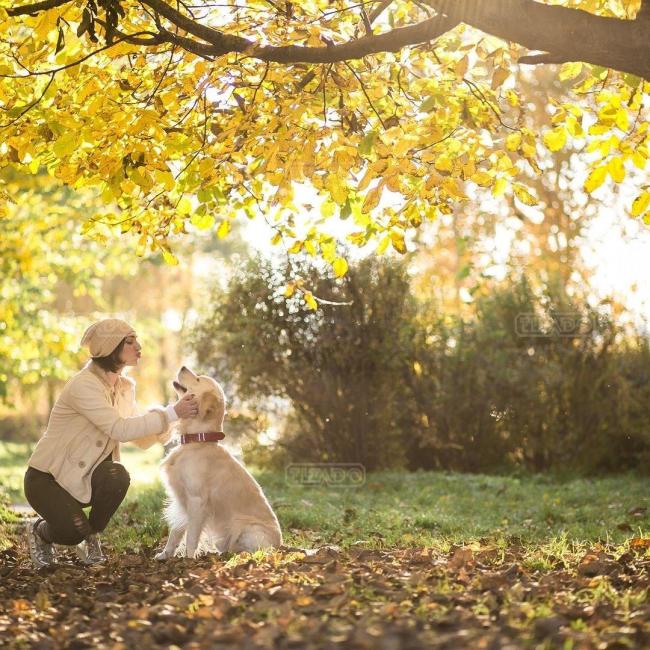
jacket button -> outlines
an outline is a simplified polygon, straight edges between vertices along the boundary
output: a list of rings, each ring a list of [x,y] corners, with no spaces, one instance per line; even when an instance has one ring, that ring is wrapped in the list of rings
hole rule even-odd
[[[103,446],[103,442],[99,440],[96,442],[96,446],[98,447],[102,447]]]
[[[85,467],[86,463],[84,461],[80,461],[78,464],[80,468],[81,468]]]

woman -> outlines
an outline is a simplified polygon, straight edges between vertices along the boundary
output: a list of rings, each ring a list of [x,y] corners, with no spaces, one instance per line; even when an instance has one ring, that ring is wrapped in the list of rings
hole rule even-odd
[[[132,441],[144,448],[165,440],[169,424],[177,419],[195,417],[199,406],[193,395],[187,395],[167,408],[155,407],[141,416],[136,405],[134,380],[121,374],[124,367],[137,365],[142,353],[135,330],[121,319],[105,319],[92,324],[83,335],[81,344],[88,347],[91,357],[90,361],[66,383],[51,412],[47,428],[29,460],[24,480],[24,489],[27,500],[40,517],[26,528],[31,558],[38,569],[56,562],[53,544],[77,545],[77,552],[83,563],[90,564],[104,561],[99,536],[126,495],[131,478],[120,462],[119,443]],[[88,506],[92,507],[88,516],[81,509]]]

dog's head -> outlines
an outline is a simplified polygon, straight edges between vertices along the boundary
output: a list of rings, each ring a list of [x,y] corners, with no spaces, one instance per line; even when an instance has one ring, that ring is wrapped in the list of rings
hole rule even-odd
[[[208,376],[196,374],[185,366],[178,371],[176,379],[172,383],[175,390],[180,398],[189,392],[195,395],[199,404],[199,410],[198,415],[190,420],[181,420],[181,431],[187,433],[202,431],[222,431],[225,412],[225,394],[218,382]]]

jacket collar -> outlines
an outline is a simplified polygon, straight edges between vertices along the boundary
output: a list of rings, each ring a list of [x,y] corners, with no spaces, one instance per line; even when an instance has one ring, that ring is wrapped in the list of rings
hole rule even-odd
[[[99,378],[110,391],[114,390],[124,391],[129,385],[129,380],[118,374],[118,378],[114,386],[113,386],[108,379],[107,374],[100,366],[91,359],[90,359],[85,367],[92,373]]]

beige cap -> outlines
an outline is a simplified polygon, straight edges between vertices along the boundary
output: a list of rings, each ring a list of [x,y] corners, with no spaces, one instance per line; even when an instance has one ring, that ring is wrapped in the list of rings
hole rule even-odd
[[[87,346],[92,357],[103,357],[108,355],[113,352],[123,339],[128,336],[136,335],[135,330],[126,322],[120,319],[108,318],[94,323],[87,328],[80,342],[82,346]]]

